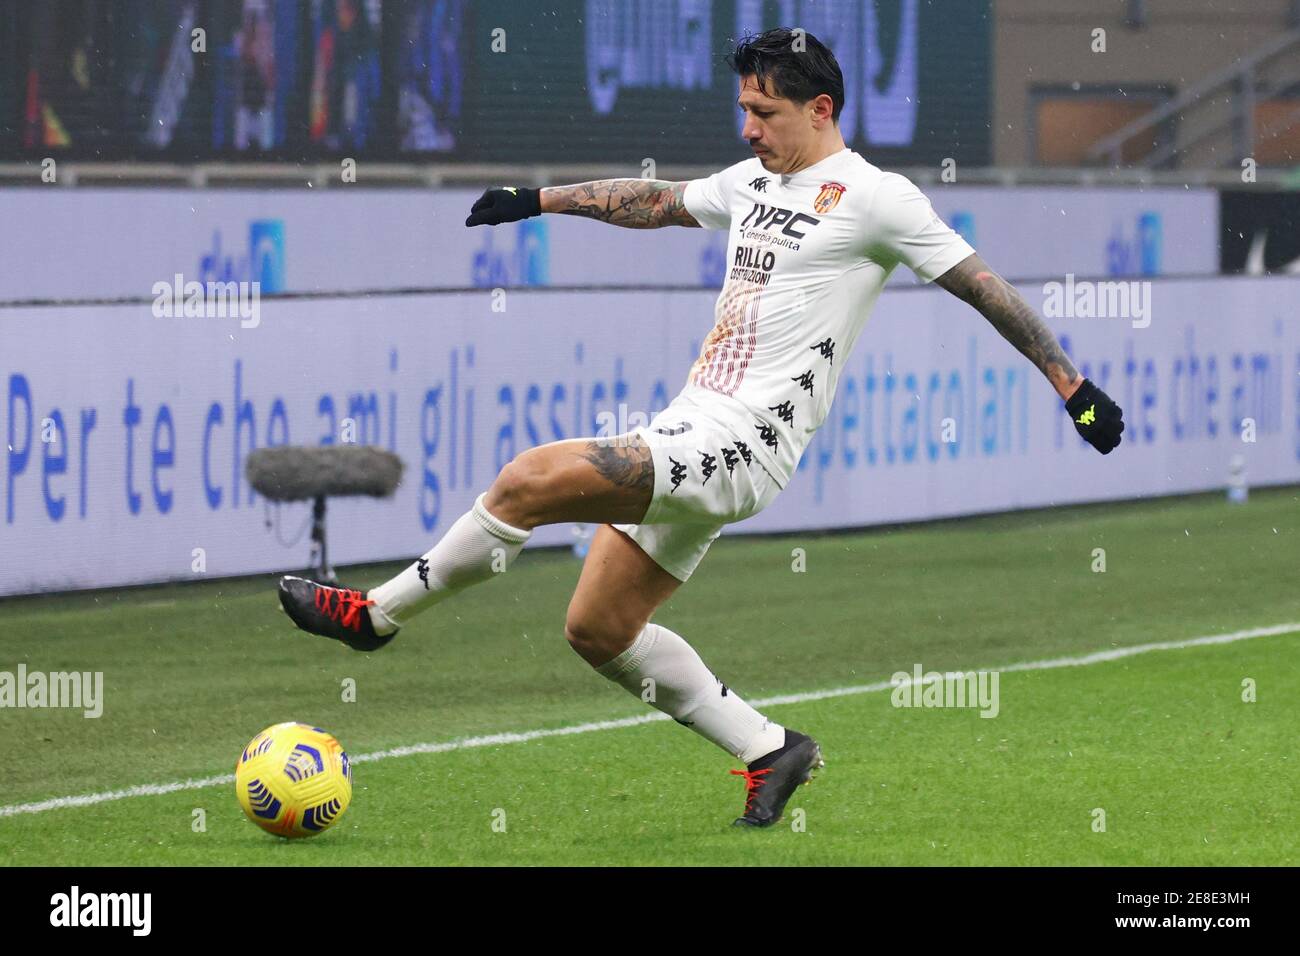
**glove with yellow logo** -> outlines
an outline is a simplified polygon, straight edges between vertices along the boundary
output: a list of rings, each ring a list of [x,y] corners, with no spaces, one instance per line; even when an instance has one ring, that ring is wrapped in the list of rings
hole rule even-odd
[[[466,226],[474,226],[482,224],[494,225],[518,221],[541,214],[540,199],[540,189],[524,187],[488,188],[471,208],[471,212],[466,221]]]
[[[1066,402],[1065,406],[1079,434],[1102,454],[1107,454],[1120,444],[1124,425],[1121,408],[1089,379],[1085,378],[1079,387]]]

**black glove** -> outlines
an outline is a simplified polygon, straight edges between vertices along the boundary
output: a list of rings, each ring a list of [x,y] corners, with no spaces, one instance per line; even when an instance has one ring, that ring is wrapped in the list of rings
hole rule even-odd
[[[1066,402],[1065,406],[1079,434],[1102,454],[1107,454],[1120,444],[1124,425],[1121,408],[1089,379],[1085,378],[1079,387]]]
[[[488,188],[474,203],[464,225],[473,226],[484,224],[495,225],[517,221],[541,214],[540,201],[540,190],[526,187]]]

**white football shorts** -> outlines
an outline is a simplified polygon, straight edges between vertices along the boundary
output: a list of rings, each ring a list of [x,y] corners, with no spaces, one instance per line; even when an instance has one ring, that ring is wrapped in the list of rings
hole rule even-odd
[[[654,492],[647,512],[640,524],[612,524],[614,528],[629,535],[663,569],[685,583],[725,525],[756,515],[771,503],[781,488],[742,441],[709,414],[707,408],[678,398],[648,424],[631,430],[651,448],[654,470]]]

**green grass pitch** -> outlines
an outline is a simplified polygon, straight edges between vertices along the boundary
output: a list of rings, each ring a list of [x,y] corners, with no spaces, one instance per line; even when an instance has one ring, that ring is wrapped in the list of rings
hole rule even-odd
[[[766,832],[730,829],[744,799],[736,761],[669,721],[358,763],[353,805],[334,829],[312,840],[290,842],[267,836],[242,818],[230,784],[19,814],[0,812],[0,861],[7,865],[389,864],[873,864],[1294,865],[1300,862],[1296,727],[1300,725],[1300,630],[1237,642],[1150,652],[1086,666],[1001,673],[999,716],[985,720],[973,709],[895,709],[888,690],[770,706],[770,716],[820,739],[828,766],[790,801],[785,822]],[[567,552],[526,553],[507,575],[434,608],[380,653],[363,655],[295,631],[279,611],[272,577],[0,601],[0,669],[104,671],[104,716],[94,721],[64,710],[0,710],[0,806],[230,773],[243,743],[268,724],[295,719],[326,727],[354,754],[505,732],[550,729],[646,714],[646,706],[592,672],[565,644],[561,626],[579,565]],[[723,538],[656,620],[686,636],[727,684],[752,699],[882,682],[896,671],[986,668],[1300,622],[1300,487],[1257,490],[1246,507],[1229,506],[1217,495],[1060,509],[842,534]],[[350,569],[343,580],[366,587],[392,573],[391,566]],[[792,571],[792,549],[806,549],[806,571]],[[356,681],[356,702],[341,699],[344,679]],[[1092,571],[1095,548],[1105,549],[1106,572]],[[193,810],[206,813],[206,832],[192,831]],[[1242,701],[1245,679],[1255,681],[1256,702]]]

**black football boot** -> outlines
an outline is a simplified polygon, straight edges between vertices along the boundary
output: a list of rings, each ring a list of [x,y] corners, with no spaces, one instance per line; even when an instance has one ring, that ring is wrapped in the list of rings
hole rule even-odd
[[[820,747],[811,737],[786,728],[784,746],[753,761],[745,771],[731,770],[731,774],[743,776],[746,780],[747,794],[744,814],[733,822],[733,826],[762,828],[771,826],[779,821],[786,804],[800,784],[810,783],[815,770],[825,767]]]
[[[338,640],[356,650],[373,651],[387,644],[397,633],[381,636],[376,634],[367,609],[374,603],[357,590],[326,585],[295,576],[281,577],[279,588],[279,597],[284,610],[297,626],[304,631]]]

